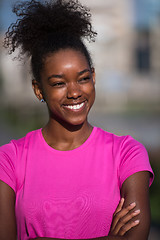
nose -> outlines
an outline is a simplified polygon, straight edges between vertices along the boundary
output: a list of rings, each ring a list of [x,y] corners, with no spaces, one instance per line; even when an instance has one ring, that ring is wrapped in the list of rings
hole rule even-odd
[[[80,97],[81,97],[82,93],[80,87],[78,83],[72,83],[74,82],[70,83],[69,83],[67,87],[67,97],[68,99],[73,98],[71,99],[76,99]]]

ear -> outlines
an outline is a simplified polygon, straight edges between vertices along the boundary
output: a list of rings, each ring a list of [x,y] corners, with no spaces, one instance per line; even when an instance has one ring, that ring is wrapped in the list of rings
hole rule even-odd
[[[41,84],[34,79],[33,81],[32,79],[32,87],[34,92],[36,96],[39,100],[43,99],[42,88],[41,89]]]
[[[96,83],[95,78],[95,68],[93,68],[91,69],[92,73],[92,77],[94,85],[95,85],[95,81]]]

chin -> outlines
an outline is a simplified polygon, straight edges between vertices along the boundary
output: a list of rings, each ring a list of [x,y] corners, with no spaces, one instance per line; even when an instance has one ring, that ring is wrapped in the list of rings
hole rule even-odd
[[[65,123],[71,126],[81,126],[85,124],[86,123],[86,119],[83,121],[71,121],[69,123],[69,121]]]
[[[78,120],[66,121],[61,124],[67,129],[72,131],[80,129],[83,125],[87,123],[87,119],[85,119],[81,120],[83,119],[79,120],[81,119]]]

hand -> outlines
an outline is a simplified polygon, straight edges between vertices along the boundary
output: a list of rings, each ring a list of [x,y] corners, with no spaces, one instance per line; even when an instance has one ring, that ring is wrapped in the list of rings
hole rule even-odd
[[[132,228],[138,225],[140,221],[138,220],[131,220],[140,213],[140,210],[133,211],[134,207],[135,209],[136,204],[135,202],[131,203],[131,204],[124,208],[122,208],[125,200],[122,198],[115,211],[113,215],[113,217],[111,227],[109,234],[109,236],[122,236],[128,231]]]

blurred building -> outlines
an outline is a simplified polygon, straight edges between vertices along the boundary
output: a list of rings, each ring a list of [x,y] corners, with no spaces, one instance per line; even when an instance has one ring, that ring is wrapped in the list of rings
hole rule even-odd
[[[160,5],[158,0],[99,0],[81,0],[84,5],[88,5],[91,10],[94,28],[98,33],[97,40],[95,43],[87,44],[92,54],[95,65],[97,77],[97,81],[96,85],[97,89],[97,106],[104,106],[119,109],[124,108],[128,102],[133,102],[137,103],[140,101],[146,103],[155,103],[160,102],[160,43],[159,39],[160,35]],[[31,87],[31,77],[28,73],[29,67],[28,61],[24,66],[22,63],[15,61],[11,61],[12,57],[6,55],[1,47],[1,75],[3,80],[2,87],[3,88],[1,97],[8,104],[14,104],[15,102],[20,105],[26,103],[31,105],[34,98]]]

